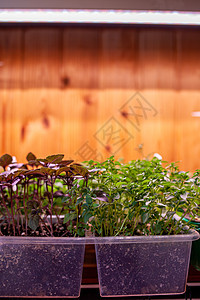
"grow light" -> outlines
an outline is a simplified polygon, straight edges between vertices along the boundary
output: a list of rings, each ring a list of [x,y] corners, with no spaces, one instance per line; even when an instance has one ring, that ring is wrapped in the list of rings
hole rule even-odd
[[[192,117],[200,117],[200,111],[194,111],[193,113],[192,111],[192,115],[191,113]]]
[[[0,22],[5,23],[15,22],[24,23],[35,23],[39,22],[46,23],[99,23],[122,24],[152,24],[175,25],[200,25],[200,12],[167,11],[163,11],[125,10],[87,10],[83,9],[79,10],[75,9],[0,9]]]

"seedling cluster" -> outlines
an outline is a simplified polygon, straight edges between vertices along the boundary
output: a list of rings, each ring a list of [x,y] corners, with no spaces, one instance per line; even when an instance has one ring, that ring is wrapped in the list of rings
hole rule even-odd
[[[44,159],[37,159],[33,153],[27,154],[27,164],[20,164],[12,163],[12,157],[7,154],[3,155],[0,159],[0,164],[4,170],[0,175],[0,235],[10,235],[19,236],[23,235],[60,236],[65,236],[84,235],[84,231],[80,222],[79,224],[79,215],[80,205],[73,202],[74,198],[70,198],[68,193],[71,189],[75,181],[82,179],[84,183],[83,185],[87,185],[88,177],[88,172],[86,168],[78,164],[74,164],[72,160],[63,160],[64,156],[60,154],[49,156]]]
[[[189,232],[190,228],[196,226],[192,224],[199,213],[200,175],[199,169],[192,175],[186,172],[180,172],[176,163],[165,164],[155,157],[151,160],[135,160],[128,163],[124,163],[117,161],[112,157],[101,163],[91,160],[78,165],[71,160],[65,160],[62,154],[48,156],[44,159],[37,158],[33,153],[28,153],[26,164],[12,163],[12,157],[5,153],[0,159],[0,166],[4,169],[0,176],[0,235],[27,236],[75,236],[84,237],[86,231],[96,236],[121,236],[144,235],[171,235]]]
[[[199,214],[199,197],[200,193],[199,176],[198,169],[191,178],[187,172],[180,172],[176,164],[172,163],[164,167],[158,157],[151,160],[135,160],[125,164],[115,161],[114,156],[102,163],[92,161],[86,162],[89,167],[90,173],[88,184],[88,193],[87,200],[83,205],[87,216],[91,225],[91,229],[97,236],[140,235],[168,235],[184,233],[188,232],[192,222]],[[186,222],[186,217],[190,219]]]

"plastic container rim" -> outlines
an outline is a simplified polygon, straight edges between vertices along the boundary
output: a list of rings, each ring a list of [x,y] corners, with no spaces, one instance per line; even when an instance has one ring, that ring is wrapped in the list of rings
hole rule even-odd
[[[85,244],[114,244],[137,243],[159,243],[164,242],[168,243],[175,242],[191,242],[199,239],[200,235],[197,231],[193,230],[189,234],[171,235],[167,235],[161,236],[157,235],[151,236],[122,236],[100,237],[92,237],[94,236],[88,237],[27,237],[5,236],[0,236],[0,246],[3,244],[61,244],[78,244],[76,245]]]

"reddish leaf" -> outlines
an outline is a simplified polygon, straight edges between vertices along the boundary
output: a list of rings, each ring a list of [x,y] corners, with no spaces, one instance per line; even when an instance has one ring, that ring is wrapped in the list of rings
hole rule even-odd
[[[61,173],[66,172],[66,173],[70,171],[71,171],[69,167],[61,167],[60,169],[56,170],[56,176],[60,175]]]
[[[49,168],[45,167],[42,167],[40,170],[43,174],[52,176],[53,175],[57,172],[55,171],[57,170]]]
[[[48,164],[48,160],[46,159],[40,159],[40,158],[36,160],[38,163],[38,164],[43,165],[47,165]]]
[[[29,152],[26,157],[27,160],[30,164],[30,161],[35,161],[36,160],[36,156],[31,152]]]
[[[8,154],[4,154],[4,155],[0,157],[0,166],[2,166],[4,168],[10,164],[12,163],[12,156]]]
[[[74,160],[64,160],[59,163],[57,164],[61,167],[63,167],[68,165],[72,163]]]
[[[70,167],[70,168],[73,172],[74,174],[78,174],[84,177],[85,176],[89,173],[88,172],[87,168],[79,164],[72,164]]]
[[[48,163],[52,163],[57,164],[61,162],[64,157],[64,155],[62,154],[59,154],[55,155],[47,156],[46,159],[48,162]]]
[[[26,170],[25,175],[31,176],[30,175],[38,176],[42,176],[45,174],[40,170],[42,169],[36,169],[34,170],[27,171]]]

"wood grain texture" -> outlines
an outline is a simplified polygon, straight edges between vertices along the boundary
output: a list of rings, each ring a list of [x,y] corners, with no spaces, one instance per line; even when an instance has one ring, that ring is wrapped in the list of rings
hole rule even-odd
[[[25,161],[27,152],[32,151],[38,156],[43,156],[55,153],[64,153],[66,157],[73,158],[79,161],[92,158],[102,160],[113,154],[118,158],[122,158],[126,160],[151,156],[156,152],[160,153],[166,161],[180,161],[182,169],[191,171],[199,167],[198,157],[200,153],[199,137],[200,133],[200,119],[192,117],[192,111],[200,111],[200,100],[199,96],[200,82],[200,29],[168,27],[159,28],[155,27],[69,27],[43,26],[31,27],[27,26],[19,27],[5,26],[0,28],[0,129],[1,137],[0,150],[1,154],[7,152],[16,156],[19,161]]]
[[[61,86],[60,79],[61,75],[62,53],[62,30],[58,30],[53,28],[46,28],[34,29],[23,30],[24,35],[23,44],[24,55],[23,56],[23,76],[22,80],[24,89],[35,88],[45,88],[49,89],[55,86],[59,88]]]
[[[98,29],[94,30],[91,28],[80,29],[74,28],[68,29],[64,29],[63,36],[63,61],[61,69],[62,69],[62,77],[65,87],[76,88],[98,88],[99,64],[101,44],[100,46],[101,38],[101,33]]]
[[[23,31],[19,28],[12,28],[12,31],[8,28],[0,28],[0,89],[10,89],[21,88],[22,79],[23,65],[22,67],[23,53],[22,43],[23,37]]]

